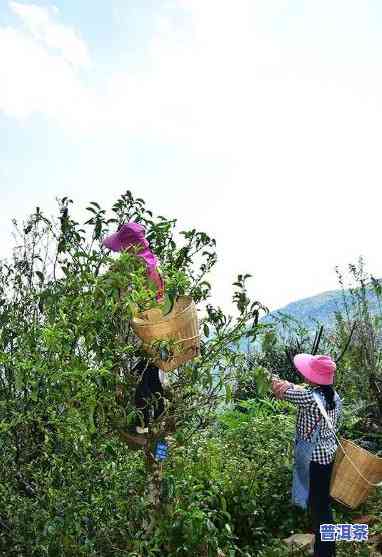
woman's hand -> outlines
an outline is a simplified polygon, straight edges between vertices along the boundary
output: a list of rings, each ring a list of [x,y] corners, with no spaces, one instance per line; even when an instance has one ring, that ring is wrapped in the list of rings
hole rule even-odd
[[[278,379],[273,379],[272,382],[272,389],[273,393],[277,399],[281,400],[283,397],[286,390],[292,387],[293,389],[293,384],[287,381]]]

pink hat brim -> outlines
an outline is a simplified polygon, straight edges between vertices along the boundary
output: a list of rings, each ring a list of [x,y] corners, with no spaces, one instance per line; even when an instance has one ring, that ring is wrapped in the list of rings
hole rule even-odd
[[[144,228],[141,224],[134,222],[130,222],[122,225],[118,231],[106,237],[103,241],[103,245],[107,248],[117,252],[124,250],[127,250],[134,246],[140,246],[141,251],[150,247],[145,237],[145,232]]]
[[[103,240],[103,245],[107,248],[113,251],[117,252],[122,250],[122,246],[121,242],[119,238],[118,232],[115,233],[110,235]]]
[[[302,376],[311,381],[318,384],[323,385],[333,385],[334,374],[330,375],[326,378],[312,369],[311,365],[313,360],[313,356],[309,354],[299,354],[294,357],[294,364],[297,370]]]

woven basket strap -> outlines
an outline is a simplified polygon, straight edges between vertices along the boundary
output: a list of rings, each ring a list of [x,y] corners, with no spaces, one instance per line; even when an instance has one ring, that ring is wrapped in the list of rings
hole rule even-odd
[[[180,339],[176,341],[174,341],[174,344],[177,344],[191,340],[193,340],[200,337],[198,336],[200,335],[195,335],[193,336],[188,338]],[[146,343],[146,345],[150,345],[148,344]]]
[[[200,335],[194,335],[194,336],[187,338],[182,339],[175,341],[175,344],[181,343],[186,341],[193,340],[200,337],[198,336]]]
[[[335,431],[334,426],[324,407],[320,398],[317,393],[313,393],[313,396],[322,414],[326,421],[328,426],[332,431],[336,439],[343,451],[344,455],[349,461],[353,467],[366,483],[373,487],[382,487],[382,482],[376,483],[370,482],[362,473],[357,466],[347,454],[340,440]]]

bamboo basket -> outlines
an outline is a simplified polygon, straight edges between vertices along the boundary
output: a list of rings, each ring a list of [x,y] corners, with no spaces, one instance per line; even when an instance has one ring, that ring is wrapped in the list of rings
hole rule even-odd
[[[356,508],[363,503],[375,488],[373,484],[377,484],[382,481],[382,458],[376,456],[352,442],[345,439],[341,439],[341,443],[343,450],[340,445],[337,450],[335,462],[333,468],[330,491],[331,497],[339,502],[352,509]]]
[[[180,296],[176,301],[173,308],[169,314],[163,316],[160,310],[156,309],[146,311],[133,318],[132,323],[132,327],[137,336],[142,340],[145,349],[150,355],[154,357],[154,362],[162,371],[169,372],[199,355],[200,351],[200,346],[199,325],[195,303],[190,296]],[[175,347],[174,351],[167,360],[161,360],[152,344],[159,340],[171,340],[175,341]]]

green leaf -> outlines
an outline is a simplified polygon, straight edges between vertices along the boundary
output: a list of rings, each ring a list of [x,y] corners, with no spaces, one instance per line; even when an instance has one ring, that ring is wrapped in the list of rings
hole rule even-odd
[[[211,520],[207,518],[206,524],[207,528],[209,531],[213,531],[217,529],[216,528],[212,521]]]
[[[24,384],[24,376],[23,371],[18,368],[16,368],[15,373],[15,386],[16,390],[20,390],[23,388]]]
[[[230,383],[226,383],[225,386],[225,390],[226,394],[225,401],[227,405],[232,399],[232,387]]]
[[[109,455],[114,456],[115,452],[114,449],[111,444],[107,444],[104,448],[104,452]]]
[[[37,402],[38,398],[38,388],[36,383],[34,383],[32,389],[30,396],[30,398],[33,402]]]
[[[230,525],[227,523],[225,524],[225,528],[229,534],[232,534],[232,530]]]
[[[174,301],[170,296],[166,295],[164,301],[162,311],[164,316],[171,312],[173,305]]]
[[[90,429],[89,429],[91,433],[94,433],[96,431],[96,427],[94,421],[94,419],[95,405],[92,405],[89,409],[88,414],[88,418]]]
[[[258,367],[257,367],[254,373],[255,380],[258,393],[261,397],[268,392],[269,392],[271,385],[271,379],[270,379],[268,370],[265,368],[260,366]]]

